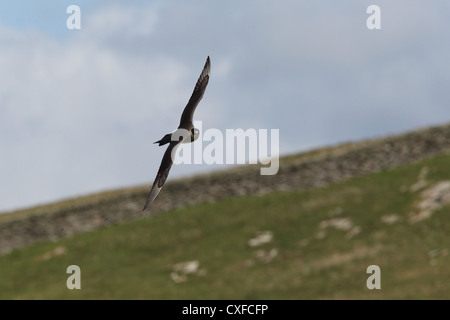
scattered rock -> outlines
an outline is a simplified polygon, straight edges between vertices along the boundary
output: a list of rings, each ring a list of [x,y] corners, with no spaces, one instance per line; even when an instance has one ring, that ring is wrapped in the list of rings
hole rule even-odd
[[[262,249],[255,251],[254,254],[255,258],[264,263],[268,263],[274,259],[278,254],[278,249],[274,248],[272,249],[267,251]]]
[[[273,235],[271,231],[261,231],[256,237],[249,240],[248,242],[249,246],[253,247],[262,245],[263,244],[271,242],[273,238]]]
[[[450,204],[450,181],[442,181],[432,185],[420,193],[420,199],[415,206],[415,210],[409,214],[409,223],[415,223],[423,220],[429,218],[437,210],[446,205]]]
[[[325,229],[331,227],[333,227],[339,230],[347,231],[351,229],[353,225],[352,221],[348,218],[332,218],[334,219],[325,220],[320,222],[319,226],[321,229]]]
[[[59,256],[65,254],[67,250],[66,249],[66,248],[62,246],[59,246],[37,257],[37,260],[44,261],[48,260],[55,256]]]
[[[343,217],[341,218],[334,218],[327,220],[321,221],[319,225],[319,231],[316,235],[316,239],[323,239],[326,235],[325,229],[332,227],[338,230],[347,231],[346,236],[349,240],[361,232],[361,227],[354,225],[350,218]]]
[[[392,224],[400,220],[400,216],[395,214],[392,214],[388,215],[384,215],[381,217],[381,221],[384,223],[388,224]]]
[[[188,261],[175,264],[172,268],[173,270],[170,275],[171,278],[174,282],[179,283],[187,281],[187,276],[191,274],[201,276],[206,274],[206,270],[202,269],[199,268],[200,264],[198,260],[194,260],[192,261]]]
[[[359,226],[355,226],[353,227],[346,233],[346,237],[349,239],[350,239],[357,235],[361,232],[361,228]]]
[[[428,182],[426,181],[426,177],[428,173],[428,166],[427,168],[426,166],[422,168],[419,173],[418,180],[417,182],[410,186],[409,190],[412,192],[415,192],[423,188],[428,185]]]

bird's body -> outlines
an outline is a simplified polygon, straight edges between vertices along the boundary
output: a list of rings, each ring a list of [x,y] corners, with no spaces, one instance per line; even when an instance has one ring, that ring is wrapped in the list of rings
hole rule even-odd
[[[155,142],[160,146],[167,144],[169,144],[164,154],[162,161],[143,210],[147,208],[158,195],[167,178],[171,167],[173,163],[173,159],[176,151],[180,143],[190,143],[196,140],[199,135],[199,130],[193,127],[193,115],[198,104],[202,98],[209,80],[210,70],[210,58],[208,57],[202,72],[198,79],[193,92],[181,116],[179,127],[174,132],[167,134],[161,139]]]

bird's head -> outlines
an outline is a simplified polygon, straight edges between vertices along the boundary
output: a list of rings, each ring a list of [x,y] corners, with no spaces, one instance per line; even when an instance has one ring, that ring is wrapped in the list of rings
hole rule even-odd
[[[192,142],[198,139],[199,135],[199,129],[195,128],[191,129],[191,142]]]

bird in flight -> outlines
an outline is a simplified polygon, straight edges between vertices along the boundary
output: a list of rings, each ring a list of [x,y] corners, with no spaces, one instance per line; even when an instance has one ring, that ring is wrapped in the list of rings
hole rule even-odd
[[[162,159],[158,172],[151,189],[144,207],[143,211],[149,206],[159,193],[167,178],[172,165],[176,150],[181,143],[190,143],[198,139],[199,134],[199,130],[193,126],[193,115],[196,108],[203,96],[209,80],[210,70],[210,58],[208,56],[203,69],[198,79],[193,92],[181,116],[180,123],[178,129],[171,133],[167,134],[161,139],[155,142],[161,146],[168,143],[169,145],[166,150]]]

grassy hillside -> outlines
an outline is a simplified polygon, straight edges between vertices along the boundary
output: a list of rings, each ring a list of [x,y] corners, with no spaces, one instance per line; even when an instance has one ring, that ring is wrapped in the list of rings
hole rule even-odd
[[[445,153],[413,164],[332,184],[325,187],[299,191],[276,192],[260,196],[237,196],[210,203],[205,203],[99,229],[60,240],[37,244],[0,256],[0,298],[5,299],[409,299],[450,299],[449,269],[450,257],[450,195],[448,181],[450,177],[450,153]],[[81,290],[68,290],[66,267],[77,264],[81,270]],[[381,290],[368,290],[366,268],[371,265],[378,265],[381,270]]]
[[[297,191],[311,189],[345,181],[349,179],[396,168],[414,163],[441,153],[450,151],[450,123],[440,126],[425,128],[397,135],[338,145],[280,158],[280,168],[276,175],[260,176],[260,165],[247,165],[181,179],[171,179],[164,185],[164,190],[152,205],[152,209],[142,212],[141,208],[148,194],[149,186],[109,191],[10,213],[0,215],[0,255],[21,248],[41,242],[63,238],[105,227],[141,218],[145,216],[166,212],[204,203],[220,201],[231,197],[251,195],[260,195],[283,191]]]

